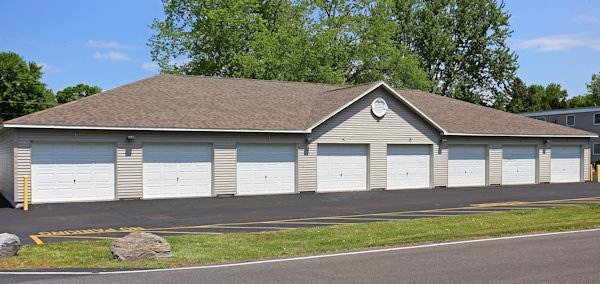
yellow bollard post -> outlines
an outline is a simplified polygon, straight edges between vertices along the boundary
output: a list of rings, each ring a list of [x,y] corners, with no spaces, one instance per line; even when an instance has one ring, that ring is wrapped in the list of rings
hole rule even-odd
[[[593,181],[593,165],[590,165],[589,180],[589,181]]]
[[[28,196],[29,198],[28,191],[28,176],[25,176],[24,179],[24,205],[23,209],[24,211],[28,211]]]
[[[600,184],[600,164],[597,164],[596,167],[597,182],[599,182]]]

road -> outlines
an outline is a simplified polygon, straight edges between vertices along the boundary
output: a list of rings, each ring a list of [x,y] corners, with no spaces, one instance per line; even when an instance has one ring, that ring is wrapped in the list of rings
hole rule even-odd
[[[536,208],[540,205],[527,203],[554,200],[575,199],[571,202],[556,201],[543,206],[556,206],[581,203],[599,203],[600,195],[600,184],[588,182],[572,184],[555,184],[449,189],[359,192],[216,198],[199,198],[156,200],[133,200],[108,202],[32,205],[29,212],[6,207],[0,209],[0,231],[18,234],[24,244],[73,240],[110,239],[122,236],[132,230],[143,230],[163,235],[189,233],[197,234],[286,229],[304,226],[332,225],[358,222],[379,221],[489,212],[507,210]],[[512,206],[497,205],[485,207],[479,204],[500,203],[511,202]],[[588,201],[577,199],[593,198]]]
[[[282,259],[249,263],[195,268],[183,270],[163,270],[147,272],[123,272],[82,276],[64,275],[1,275],[5,281],[22,282],[34,279],[31,283],[141,283],[145,284],[152,283],[598,283],[600,279],[600,230],[585,231],[512,238],[504,238],[409,247],[394,248],[339,254]]]

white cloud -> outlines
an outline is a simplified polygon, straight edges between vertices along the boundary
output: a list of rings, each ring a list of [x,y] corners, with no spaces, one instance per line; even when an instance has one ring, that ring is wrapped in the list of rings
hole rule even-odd
[[[592,15],[582,14],[576,16],[574,16],[576,17],[572,20],[576,22],[591,23],[600,23],[600,18]]]
[[[109,41],[109,42],[101,40],[95,41],[97,40],[89,40],[86,44],[86,46],[90,47],[101,48],[124,49],[133,49],[137,47],[133,46],[132,46],[120,44],[114,41]]]
[[[595,49],[596,50],[600,50],[600,37],[592,37],[582,34],[563,34],[561,35],[556,35],[527,39],[515,39],[515,49],[527,50],[528,49],[540,52],[565,51],[574,48],[582,47]]]
[[[42,72],[44,72],[46,74],[54,74],[59,73],[61,72],[60,68],[53,66],[50,65],[45,63],[41,63],[40,66],[42,66]]]
[[[118,52],[112,51],[107,52],[109,53],[101,53],[97,52],[92,55],[94,57],[92,58],[101,59],[120,60],[130,61],[131,59],[131,57],[125,54]]]
[[[153,62],[144,62],[141,66],[142,69],[153,72],[158,72],[159,67],[157,63]]]

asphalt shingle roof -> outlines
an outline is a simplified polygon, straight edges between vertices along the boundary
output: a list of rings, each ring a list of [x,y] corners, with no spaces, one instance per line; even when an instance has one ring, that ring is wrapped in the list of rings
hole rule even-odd
[[[570,127],[559,125],[554,123],[546,122],[478,105],[417,90],[396,90],[398,92],[433,120],[439,124],[447,131],[451,133],[485,134],[524,135],[596,135],[596,134]]]
[[[381,82],[376,82],[353,86],[307,83],[160,74],[72,102],[5,122],[5,125],[16,124],[39,125],[173,128],[205,129],[284,130],[303,131]],[[396,90],[404,97],[448,132],[477,134],[594,135],[589,132],[545,122],[416,90]]]

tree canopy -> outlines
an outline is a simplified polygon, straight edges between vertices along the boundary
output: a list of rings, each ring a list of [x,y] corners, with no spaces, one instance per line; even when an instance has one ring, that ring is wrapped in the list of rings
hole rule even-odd
[[[18,54],[11,52],[0,52],[0,117],[5,120],[31,113],[56,105],[55,99],[53,93],[40,81],[43,74],[42,67],[31,61],[27,62]]]
[[[151,55],[164,72],[199,75],[299,81],[340,84],[357,84],[372,81],[385,80],[396,87],[420,89],[481,103],[485,96],[495,95],[511,80],[516,68],[516,56],[504,45],[511,32],[508,28],[509,15],[504,10],[504,5],[492,0],[465,1],[461,0],[428,1],[424,0],[397,1],[347,0],[266,0],[163,0],[165,20],[155,19],[151,26],[157,33],[150,38]]]
[[[505,5],[492,0],[408,0],[404,1],[393,1],[389,8],[390,20],[395,22],[396,35],[394,39],[399,46],[406,46],[418,56],[422,67],[426,70],[430,80],[436,82],[430,91],[463,100],[481,104],[486,100],[494,100],[511,82],[518,66],[516,53],[510,51],[506,41],[512,33],[508,22],[511,15],[505,11]]]
[[[594,74],[590,83],[586,84],[588,93],[583,95],[575,96],[568,98],[567,90],[563,90],[560,84],[551,83],[546,86],[536,85],[526,86],[520,78],[515,78],[507,90],[505,98],[500,102],[496,102],[492,105],[497,108],[516,113],[557,109],[562,109],[584,107],[600,105],[600,74]],[[496,106],[504,104],[505,109]]]
[[[589,96],[589,100],[595,105],[600,105],[600,73],[596,74],[593,74],[590,83],[586,85],[588,93],[587,96]]]
[[[57,92],[56,97],[57,103],[61,104],[76,100],[85,97],[90,96],[97,93],[102,92],[101,88],[97,86],[90,86],[83,84],[79,84],[72,87],[68,87],[62,90]]]

